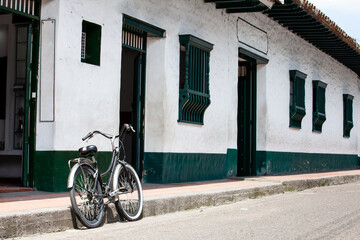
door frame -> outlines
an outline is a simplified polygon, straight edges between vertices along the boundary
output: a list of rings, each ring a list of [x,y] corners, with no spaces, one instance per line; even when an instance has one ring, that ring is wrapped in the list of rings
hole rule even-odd
[[[140,85],[138,88],[138,95],[140,95],[140,99],[141,103],[139,107],[140,107],[140,115],[138,121],[137,121],[140,131],[136,132],[137,136],[139,147],[137,151],[140,151],[136,157],[136,170],[141,180],[144,163],[145,136],[145,100],[146,78],[146,69],[147,53],[146,55],[147,39],[148,37],[165,38],[165,30],[153,25],[130,16],[123,13],[123,21],[122,30],[124,35],[124,30],[129,29],[134,33],[143,35],[143,44],[141,49],[134,47],[128,44],[122,44],[122,47],[125,47],[141,52],[142,56],[141,77],[140,81]],[[125,39],[123,35],[123,41]]]
[[[27,81],[26,100],[25,104],[26,108],[26,115],[25,115],[27,123],[24,129],[25,134],[24,145],[24,151],[23,155],[27,157],[27,163],[25,160],[24,163],[28,165],[23,165],[23,182],[24,186],[34,187],[34,166],[36,147],[36,127],[37,105],[38,79],[40,43],[40,20],[33,20],[31,26],[32,30],[32,34],[31,55],[29,53],[29,59],[27,67],[27,75],[28,73]],[[37,10],[40,14],[40,3]],[[27,148],[25,152],[25,143]],[[25,131],[26,127],[28,129]]]
[[[247,71],[250,71],[249,76],[250,89],[246,89],[244,99],[246,105],[245,120],[245,124],[241,131],[240,126],[240,98],[241,96],[239,91],[241,86],[238,86],[238,118],[237,122],[238,130],[238,141],[237,146],[238,150],[237,173],[238,176],[252,176],[256,175],[256,130],[257,113],[256,115],[257,107],[257,64],[256,59],[250,57],[239,52],[239,58],[246,60],[244,63],[248,64]],[[244,156],[241,156],[240,148],[243,148]],[[244,144],[241,143],[241,134],[244,134],[243,137]],[[250,127],[251,125],[251,130],[247,131],[243,131]],[[238,67],[240,62],[238,59]],[[249,137],[252,140],[248,141]]]
[[[136,109],[134,110],[136,113],[136,126],[134,126],[136,130],[136,136],[133,144],[135,144],[135,152],[133,156],[135,159],[135,169],[140,179],[142,178],[143,162],[142,160],[144,155],[144,148],[145,110],[145,93],[146,71],[146,48],[147,32],[143,32],[140,34],[136,34],[137,36],[142,38],[143,42],[141,49],[123,43],[121,48],[127,48],[138,52],[140,60],[137,66],[134,67],[137,72],[136,77],[137,78],[133,80],[136,81],[136,93],[134,90],[134,95],[136,95],[132,97],[137,99]],[[126,29],[123,25],[123,34],[125,30],[126,32]],[[120,89],[120,99],[121,97],[121,87]],[[119,130],[120,130],[122,126],[119,126]],[[121,62],[122,63],[124,59],[122,59]],[[119,115],[121,111],[121,107],[119,113]]]

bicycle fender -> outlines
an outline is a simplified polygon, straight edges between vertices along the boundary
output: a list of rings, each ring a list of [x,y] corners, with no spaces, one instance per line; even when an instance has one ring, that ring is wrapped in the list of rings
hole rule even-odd
[[[75,174],[77,170],[80,166],[86,165],[95,171],[91,165],[84,163],[76,163],[71,169],[71,170],[68,176],[67,184],[67,188],[70,189],[73,187]]]

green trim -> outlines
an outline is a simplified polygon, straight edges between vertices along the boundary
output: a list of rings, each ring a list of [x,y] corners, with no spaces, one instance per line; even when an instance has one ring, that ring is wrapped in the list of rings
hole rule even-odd
[[[241,54],[249,57],[250,58],[254,59],[254,61],[258,64],[267,64],[269,61],[270,60],[257,54],[243,48],[239,47],[239,54]]]
[[[123,23],[124,25],[128,25],[136,28],[145,32],[147,32],[149,37],[165,37],[165,30],[150,24],[132,17],[124,14],[123,19]]]
[[[27,14],[23,12],[9,8],[8,7],[0,6],[0,10],[3,11],[9,12],[10,13],[19,15],[25,17],[36,20],[37,21],[41,20],[40,19],[39,15],[35,15]]]
[[[37,190],[53,192],[62,192],[67,191],[67,178],[69,173],[69,169],[67,164],[68,160],[79,157],[78,151],[36,151],[35,155],[36,159],[34,163],[34,186]],[[98,152],[95,157],[96,157],[99,167],[100,171],[102,172],[106,171],[108,166],[111,162],[112,152]]]
[[[151,183],[173,183],[188,182],[209,180],[222,179],[226,178],[228,171],[228,162],[234,162],[234,152],[230,151],[232,155],[227,159],[227,154],[218,154],[196,153],[166,153],[144,152],[144,165],[143,176],[144,182]]]
[[[290,70],[290,94],[292,94],[292,96],[290,96],[290,108],[289,112],[290,116],[290,120],[289,127],[291,127],[301,129],[301,122],[303,118],[306,114],[305,103],[305,80],[307,75],[297,70]]]
[[[203,50],[209,52],[213,49],[213,44],[210,43],[194,36],[190,34],[187,34],[183,35],[179,35],[180,43],[180,44],[185,46],[189,44],[195,47]]]
[[[346,137],[350,137],[350,132],[354,125],[353,124],[353,101],[354,97],[352,95],[348,94],[343,94],[343,117],[344,121],[343,122],[343,136]]]
[[[327,84],[318,80],[314,80],[313,83],[313,131],[316,132],[322,132],[322,126],[326,119],[325,103],[326,103],[325,93],[327,85]]]
[[[299,173],[304,173],[319,172],[337,170],[351,169],[355,169],[359,167],[358,159],[358,155],[338,154],[325,154],[315,153],[283,152],[261,151],[256,151],[256,174],[259,175],[292,174]]]

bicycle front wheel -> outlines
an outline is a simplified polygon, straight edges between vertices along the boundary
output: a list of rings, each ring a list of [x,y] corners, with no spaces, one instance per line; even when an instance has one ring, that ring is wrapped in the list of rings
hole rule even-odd
[[[70,198],[73,210],[80,221],[83,225],[89,228],[93,228],[97,227],[102,223],[104,206],[102,195],[101,182],[98,180],[96,189],[94,189],[95,184],[94,171],[92,168],[86,165],[81,165],[77,170],[74,176],[74,184],[70,191]]]
[[[136,172],[132,166],[128,164],[118,164],[115,170],[113,182],[113,190],[118,192],[118,199],[115,203],[117,210],[126,220],[130,221],[134,221],[140,219],[142,215],[143,205],[143,198],[142,187],[138,176]]]

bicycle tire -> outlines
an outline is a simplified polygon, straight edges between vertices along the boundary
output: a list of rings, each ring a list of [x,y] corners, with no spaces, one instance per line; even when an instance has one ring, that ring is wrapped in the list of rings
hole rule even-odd
[[[142,215],[143,205],[143,196],[141,183],[137,174],[133,167],[129,164],[118,164],[115,169],[113,180],[113,190],[118,190],[119,194],[115,203],[116,208],[119,214],[124,218],[129,221],[135,221],[141,219]]]
[[[104,214],[104,204],[102,196],[94,196],[94,191],[93,190],[95,182],[94,173],[96,172],[89,166],[85,165],[81,165],[77,170],[74,176],[74,184],[70,191],[70,197],[72,208],[81,223],[88,228],[95,228],[99,226],[102,222]],[[102,193],[101,184],[98,179],[97,188],[95,193],[101,195]]]

